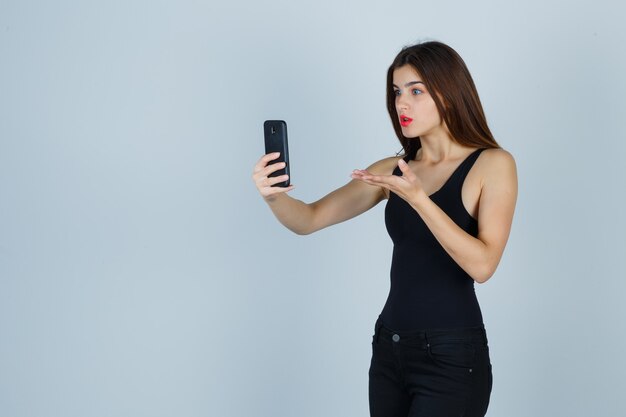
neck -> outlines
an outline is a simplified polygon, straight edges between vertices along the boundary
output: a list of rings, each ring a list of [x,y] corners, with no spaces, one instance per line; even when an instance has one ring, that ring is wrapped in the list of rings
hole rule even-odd
[[[467,153],[468,147],[459,144],[446,135],[439,135],[435,136],[431,135],[420,136],[421,147],[418,151],[415,160],[419,160],[431,164],[435,164],[443,161],[460,158],[466,153]]]

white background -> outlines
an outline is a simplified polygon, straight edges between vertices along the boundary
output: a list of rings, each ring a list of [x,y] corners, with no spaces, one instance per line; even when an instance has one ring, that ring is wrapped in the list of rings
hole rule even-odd
[[[182,1],[55,2],[0,1],[0,416],[368,416],[367,380],[373,325],[387,297],[392,244],[383,225],[383,203],[358,218],[308,236],[297,236],[280,226],[257,193],[251,179],[252,167],[263,152],[262,124],[265,119],[284,119],[288,123],[294,197],[310,202],[346,183],[353,168],[362,168],[400,149],[385,108],[385,70],[402,46],[431,38],[448,43],[463,56],[476,82],[489,123],[497,141],[517,159],[519,198],[510,240],[496,275],[477,288],[490,344],[495,381],[488,416],[623,416],[623,380],[626,369],[624,238],[626,75],[624,6],[618,1],[435,2],[239,1],[226,2]]]

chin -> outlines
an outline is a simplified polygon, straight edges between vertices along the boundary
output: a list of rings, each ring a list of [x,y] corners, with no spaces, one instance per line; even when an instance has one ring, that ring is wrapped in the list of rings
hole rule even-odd
[[[420,135],[413,132],[402,132],[404,137],[408,139],[418,139]]]
[[[419,138],[422,133],[421,129],[417,129],[416,126],[408,126],[406,127],[402,127],[402,132],[404,137],[408,139],[415,139]]]

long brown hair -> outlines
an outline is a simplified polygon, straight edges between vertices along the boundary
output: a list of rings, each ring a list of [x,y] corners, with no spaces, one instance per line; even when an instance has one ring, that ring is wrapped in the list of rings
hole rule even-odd
[[[453,140],[462,145],[483,148],[499,148],[487,124],[481,103],[473,80],[464,62],[458,53],[448,45],[437,41],[429,41],[402,48],[387,71],[387,107],[394,129],[406,155],[412,160],[421,146],[420,138],[408,138],[403,136],[395,104],[395,95],[393,85],[393,74],[394,70],[405,65],[410,65],[422,78],[435,103],[441,118],[446,124],[451,134]],[[439,96],[443,97],[443,103]]]

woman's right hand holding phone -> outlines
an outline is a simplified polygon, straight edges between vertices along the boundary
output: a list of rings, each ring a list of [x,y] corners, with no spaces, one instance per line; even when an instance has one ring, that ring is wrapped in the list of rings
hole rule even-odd
[[[285,162],[280,162],[269,165],[270,161],[277,159],[280,155],[279,151],[267,154],[266,154],[260,158],[254,168],[252,177],[259,192],[267,201],[271,201],[276,194],[283,193],[290,191],[294,188],[294,184],[287,187],[273,186],[272,185],[286,181],[289,178],[288,175],[283,175],[275,177],[270,177],[271,174],[285,167]]]

